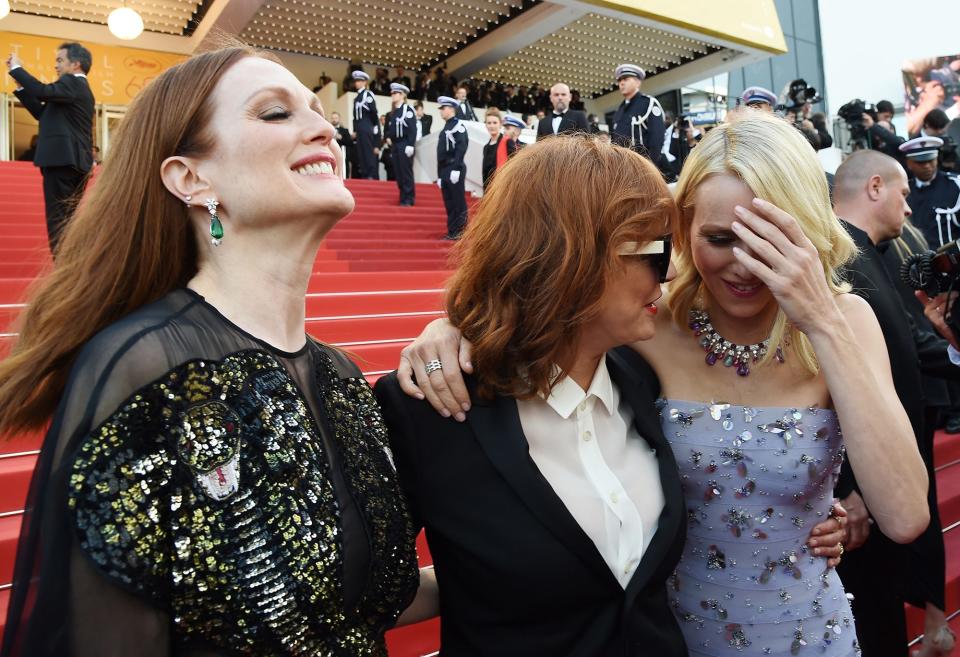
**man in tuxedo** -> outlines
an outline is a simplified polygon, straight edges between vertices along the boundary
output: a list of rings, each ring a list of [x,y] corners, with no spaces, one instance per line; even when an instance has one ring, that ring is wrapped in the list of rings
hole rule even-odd
[[[569,109],[571,94],[569,87],[563,83],[557,83],[550,88],[550,98],[553,108],[552,115],[547,116],[538,123],[536,140],[540,140],[546,137],[566,132],[579,132],[590,133],[590,128],[585,112]]]
[[[478,121],[477,117],[470,103],[467,98],[468,92],[468,88],[466,84],[462,84],[457,87],[455,94],[458,105],[456,118],[460,120]]]
[[[421,139],[424,135],[430,134],[432,125],[432,116],[425,113],[424,105],[421,101],[417,101],[414,106],[414,108],[417,120],[417,140]]]
[[[51,84],[42,83],[27,72],[16,55],[11,54],[7,60],[9,74],[18,84],[15,94],[24,106],[39,122],[38,141],[33,161],[40,169],[42,175],[48,237],[51,251],[54,251],[62,229],[72,210],[71,202],[82,189],[87,176],[93,165],[93,137],[94,97],[86,77],[93,63],[90,51],[77,43],[64,43],[57,49],[55,67],[59,79]]]

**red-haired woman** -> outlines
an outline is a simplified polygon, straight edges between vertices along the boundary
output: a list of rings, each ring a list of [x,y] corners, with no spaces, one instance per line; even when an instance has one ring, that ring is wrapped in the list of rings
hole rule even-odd
[[[502,168],[506,163],[509,157],[513,155],[521,145],[517,140],[523,123],[510,115],[502,116],[496,108],[490,108],[485,115],[485,126],[491,139],[483,148],[482,168],[484,191],[488,188],[491,179],[496,170]]]
[[[55,269],[40,283],[23,317],[19,340],[0,368],[0,434],[49,424],[26,506],[2,654],[35,657],[75,655],[386,655],[382,636],[412,599],[417,586],[413,530],[397,483],[377,405],[361,374],[345,357],[305,335],[304,298],[317,249],[326,232],[355,205],[341,178],[342,157],[318,99],[281,65],[247,48],[235,47],[195,56],[152,81],[131,104],[97,182],[63,234]]]
[[[468,383],[475,404],[466,425],[439,416],[428,403],[405,396],[394,373],[380,380],[375,389],[386,419],[402,484],[417,523],[425,526],[440,588],[444,654],[620,656],[627,654],[686,655],[683,638],[667,602],[665,581],[676,563],[683,543],[686,514],[676,464],[657,421],[655,380],[633,351],[614,347],[652,338],[657,299],[670,262],[668,233],[677,210],[659,173],[645,158],[605,140],[562,135],[525,148],[498,171],[463,239],[461,264],[450,283],[447,310],[452,323],[473,342],[476,374]]]

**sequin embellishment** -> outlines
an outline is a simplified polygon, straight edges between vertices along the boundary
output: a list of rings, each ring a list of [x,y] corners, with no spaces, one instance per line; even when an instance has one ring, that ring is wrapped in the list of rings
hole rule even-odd
[[[244,655],[387,655],[382,635],[411,600],[418,584],[413,531],[387,450],[386,430],[370,388],[361,377],[342,379],[328,354],[321,347],[312,347],[325,418],[314,418],[283,366],[270,354],[254,350],[239,352],[218,362],[196,361],[184,364],[134,395],[82,442],[72,467],[68,504],[73,513],[79,545],[104,575],[170,611],[175,641],[207,643],[218,653]],[[318,422],[323,422],[340,451],[344,476],[368,530],[371,557],[368,583],[355,609],[343,608],[340,515]]]
[[[694,402],[667,400],[660,403],[663,430],[678,460],[687,508],[687,541],[680,561],[667,589],[669,600],[691,653],[722,657],[749,657],[761,655],[813,655],[829,657],[853,657],[859,654],[848,599],[836,574],[805,546],[810,529],[827,517],[843,455],[842,436],[834,412],[813,408],[778,408],[744,407],[724,402]]]

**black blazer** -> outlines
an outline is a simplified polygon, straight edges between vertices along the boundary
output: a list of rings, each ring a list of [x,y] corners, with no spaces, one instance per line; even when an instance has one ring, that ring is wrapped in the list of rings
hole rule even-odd
[[[579,132],[590,133],[590,127],[585,112],[574,110],[568,110],[563,116],[558,127],[557,134],[568,132]],[[537,140],[556,134],[552,131],[553,112],[546,115],[543,119],[539,121],[537,128]]]
[[[514,398],[499,396],[487,403],[475,397],[474,381],[468,380],[474,402],[465,424],[441,417],[426,403],[403,395],[394,372],[378,381],[375,391],[389,429],[395,460],[415,523],[425,528],[439,583],[441,611],[441,654],[450,657],[601,657],[680,656],[688,654],[680,630],[668,605],[665,582],[679,560],[685,538],[686,514],[676,462],[661,429],[654,403],[660,387],[648,365],[634,352],[625,347],[607,355],[608,370],[623,399],[635,412],[637,430],[656,449],[665,501],[658,528],[626,590],[622,588],[589,537],[583,531],[530,458]]]
[[[432,125],[432,116],[425,113],[419,120],[421,125],[421,136],[425,136],[430,133]]]
[[[39,132],[36,153],[33,161],[39,167],[67,166],[86,172],[92,168],[93,162],[92,150],[93,142],[94,98],[87,79],[70,74],[63,75],[55,83],[43,84],[21,67],[8,72],[23,89],[13,92],[24,106],[39,122]]]

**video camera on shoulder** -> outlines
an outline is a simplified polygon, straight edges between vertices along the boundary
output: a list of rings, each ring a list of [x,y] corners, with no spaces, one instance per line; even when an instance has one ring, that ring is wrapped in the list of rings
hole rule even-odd
[[[960,240],[943,245],[937,251],[928,251],[911,255],[901,265],[900,274],[901,280],[914,290],[922,290],[931,298],[941,294],[956,291],[960,277]],[[949,327],[956,335],[960,335],[960,314],[951,314],[952,301],[948,300],[945,310],[945,316]]]
[[[863,121],[863,115],[868,113],[876,122],[877,118],[877,110],[874,104],[859,99],[855,99],[840,107],[836,112],[845,122],[850,133],[850,140],[855,148],[863,149],[868,147],[868,140],[867,129]]]

